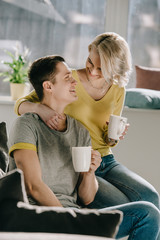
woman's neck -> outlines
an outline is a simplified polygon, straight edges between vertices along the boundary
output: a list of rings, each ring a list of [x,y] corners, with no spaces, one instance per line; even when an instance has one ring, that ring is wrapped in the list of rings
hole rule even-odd
[[[105,96],[109,89],[110,89],[111,85],[107,84],[106,83],[103,90],[102,88],[103,92],[102,90],[101,92],[101,88],[100,91],[99,91],[91,85],[89,81],[88,80],[87,75],[85,67],[84,69],[78,69],[77,72],[79,79],[87,93],[96,101],[100,100]]]

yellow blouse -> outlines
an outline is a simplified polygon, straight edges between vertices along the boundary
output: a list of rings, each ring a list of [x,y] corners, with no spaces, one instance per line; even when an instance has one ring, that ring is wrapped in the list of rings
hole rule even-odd
[[[72,70],[72,74],[74,78],[75,78],[77,82],[76,89],[78,100],[68,105],[65,109],[65,113],[76,119],[82,123],[88,130],[91,136],[92,144],[93,149],[97,150],[101,153],[101,157],[112,153],[111,149],[104,140],[107,133],[108,128],[106,122],[110,122],[109,121],[110,114],[121,115],[122,110],[124,102],[125,92],[125,87],[120,88],[118,85],[113,84],[103,98],[97,101],[92,98],[87,92],[80,81],[76,70]],[[38,98],[34,90],[27,96],[16,101],[15,108],[15,112],[18,114],[19,105],[23,102],[27,100],[31,102],[39,102]]]

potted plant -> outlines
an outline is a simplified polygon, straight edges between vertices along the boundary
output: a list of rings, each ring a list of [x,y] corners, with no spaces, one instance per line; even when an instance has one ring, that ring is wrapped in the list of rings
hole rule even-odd
[[[4,76],[5,78],[4,77],[3,81],[8,81],[10,82],[10,86],[11,96],[13,100],[15,100],[25,95],[29,89],[29,85],[27,75],[28,67],[29,65],[28,60],[29,52],[28,48],[25,48],[23,52],[23,53],[20,54],[18,49],[17,47],[14,54],[8,51],[4,51],[11,57],[12,61],[11,62],[7,61],[2,61],[2,63],[8,66],[8,71],[2,72],[1,71],[0,76]]]

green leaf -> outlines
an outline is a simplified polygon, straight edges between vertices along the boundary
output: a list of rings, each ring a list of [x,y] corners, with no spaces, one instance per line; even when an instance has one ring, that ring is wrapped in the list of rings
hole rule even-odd
[[[10,76],[11,74],[11,73],[7,71],[8,72],[4,72],[3,71],[2,76]]]
[[[28,81],[27,73],[28,71],[28,64],[26,59],[27,55],[23,54],[19,54],[18,57],[15,52],[15,57],[11,52],[7,51],[6,52],[12,59],[12,61],[10,62],[3,62],[3,64],[8,65],[8,66],[10,69],[10,71],[8,71],[0,73],[0,76],[4,76],[7,77],[3,80],[8,81],[15,83],[24,83]]]
[[[15,59],[15,56],[10,52],[6,50],[5,52],[13,59]]]

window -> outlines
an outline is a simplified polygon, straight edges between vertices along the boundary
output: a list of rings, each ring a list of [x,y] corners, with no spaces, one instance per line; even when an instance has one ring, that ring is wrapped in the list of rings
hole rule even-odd
[[[135,65],[139,65],[149,67],[160,68],[160,0],[130,0],[129,5],[129,11],[128,34],[128,40],[130,47],[132,55],[133,61],[133,70]],[[127,87],[135,87],[135,73],[133,73],[133,77]]]
[[[46,0],[27,0],[16,1],[18,0],[7,1],[7,0],[0,1],[0,60],[4,60],[4,55],[3,48],[11,50],[15,45],[17,41],[20,45],[28,47],[31,52],[31,61],[42,56],[54,54],[58,54],[63,56],[71,67],[75,68],[84,66],[88,51],[88,45],[95,36],[105,31],[105,22],[106,0]],[[0,82],[0,95],[9,95],[9,84],[3,82],[1,77]],[[2,63],[0,66],[0,71],[2,71]]]

